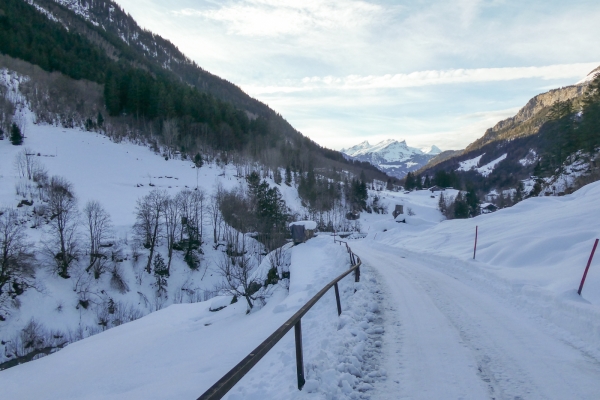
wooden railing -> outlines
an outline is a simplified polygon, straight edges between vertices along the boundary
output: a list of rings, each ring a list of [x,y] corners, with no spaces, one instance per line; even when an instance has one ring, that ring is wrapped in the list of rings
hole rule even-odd
[[[361,261],[359,257],[354,254],[346,242],[333,239],[338,243],[345,243],[350,257],[351,268],[333,280],[314,296],[299,310],[280,327],[202,395],[197,400],[216,400],[220,399],[240,380],[282,339],[287,332],[294,328],[295,334],[296,361],[297,373],[298,389],[301,390],[305,382],[303,362],[301,319],[319,300],[319,299],[333,287],[335,291],[338,315],[342,313],[338,284],[339,281],[354,271],[355,282],[359,282]]]

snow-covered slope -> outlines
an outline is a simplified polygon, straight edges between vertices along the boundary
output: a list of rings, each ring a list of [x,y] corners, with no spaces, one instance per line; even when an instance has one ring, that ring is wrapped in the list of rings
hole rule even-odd
[[[1,398],[12,399],[38,398],[51,399],[181,399],[198,397],[292,315],[325,284],[349,267],[349,259],[345,248],[334,243],[331,235],[315,238],[291,249],[290,283],[289,292],[279,284],[265,307],[247,316],[244,302],[233,304],[218,312],[209,312],[210,302],[174,305],[151,315],[73,344],[61,351],[39,360],[0,372]],[[379,367],[377,354],[380,350],[382,329],[374,276],[364,268],[361,283],[355,283],[352,277],[342,280],[340,286],[343,315],[338,318],[333,292],[325,296],[302,320],[307,385],[301,393],[296,387],[294,335],[292,331],[232,390],[229,399],[295,399],[311,397],[335,399],[355,399],[357,393],[372,391],[372,384],[386,375]]]
[[[26,327],[35,328],[35,336],[44,340],[39,346],[53,349],[124,323],[176,303],[193,303],[215,296],[215,287],[222,279],[218,272],[218,264],[223,255],[224,246],[213,243],[213,226],[206,212],[216,186],[229,190],[245,184],[245,179],[238,176],[233,164],[209,162],[197,170],[191,161],[176,157],[168,160],[142,143],[123,140],[118,143],[99,133],[39,124],[19,92],[19,84],[26,78],[2,69],[0,73],[0,84],[7,87],[16,110],[15,118],[25,136],[23,146],[13,146],[9,140],[0,140],[0,214],[9,209],[18,210],[18,222],[22,225],[36,255],[34,287],[12,299],[3,290],[0,305],[0,365],[27,354],[32,348],[24,346],[23,331]],[[37,212],[45,206],[39,199],[40,190],[35,182],[22,177],[15,165],[15,160],[25,152],[29,154],[38,169],[47,173],[48,177],[59,176],[71,182],[80,212],[88,201],[98,201],[110,217],[113,226],[106,238],[110,245],[111,258],[107,263],[107,269],[97,278],[85,271],[87,240],[83,218],[79,220],[78,242],[81,250],[80,262],[73,269],[69,280],[58,277],[44,253],[44,245],[50,237],[46,220]],[[171,198],[184,189],[197,189],[205,193],[204,213],[202,219],[203,243],[198,251],[199,269],[189,269],[181,252],[175,251],[165,295],[157,296],[155,276],[143,271],[149,251],[137,245],[132,227],[136,219],[136,202],[155,189],[162,190]],[[295,210],[302,209],[295,186],[277,185],[288,206]],[[262,245],[249,237],[253,263],[259,263],[264,258]],[[113,267],[126,284],[126,291],[113,287]],[[164,240],[156,251],[165,256],[167,251]],[[271,185],[276,186],[271,178],[266,178]]]
[[[382,293],[388,306],[384,318],[383,365],[391,379],[376,385],[374,398],[463,398],[600,399],[600,335],[600,257],[596,251],[581,297],[576,292],[596,239],[600,237],[596,216],[600,215],[600,182],[595,182],[570,195],[527,199],[512,207],[471,219],[435,222],[435,210],[426,206],[435,202],[428,191],[412,192],[404,196],[383,194],[385,200],[410,206],[421,224],[408,218],[406,224],[399,224],[380,215],[362,223],[369,227],[369,236],[352,247],[368,266],[372,266],[384,284]],[[476,226],[478,230],[477,252],[474,260],[473,248]]]
[[[486,154],[484,153],[472,159],[466,160],[459,163],[459,167],[456,171],[468,171],[473,170],[485,177],[489,176],[494,169],[497,165],[499,163],[506,159],[507,155],[506,153],[482,166],[479,166],[481,158]]]
[[[600,67],[597,67],[588,74],[587,76],[576,83],[577,85],[587,83],[593,81],[600,72]]]
[[[340,150],[348,156],[359,161],[366,161],[376,166],[381,170],[392,176],[402,178],[409,172],[417,170],[428,162],[431,158],[442,152],[437,146],[433,146],[427,151],[411,147],[407,145],[405,140],[399,141],[392,139],[388,139],[373,145],[366,141],[347,149]]]

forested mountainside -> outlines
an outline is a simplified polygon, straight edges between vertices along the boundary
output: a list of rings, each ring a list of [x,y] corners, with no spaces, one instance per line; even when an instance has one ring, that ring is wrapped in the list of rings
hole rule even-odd
[[[598,158],[600,142],[600,76],[593,73],[588,80],[576,85],[550,91],[532,98],[515,116],[502,121],[486,131],[485,135],[470,145],[464,151],[442,153],[423,168],[406,178],[405,185],[410,188],[429,185],[450,186],[466,190],[471,198],[469,211],[461,212],[461,216],[477,215],[479,209],[478,204],[484,201],[492,202],[501,207],[513,204],[528,196],[549,195],[561,195],[569,193],[590,182],[600,179]],[[441,207],[451,209],[448,216],[452,216],[453,207]]]
[[[88,130],[101,128],[119,137],[134,135],[156,140],[188,156],[199,152],[229,160],[236,158],[259,162],[272,167],[289,167],[292,171],[305,172],[312,168],[323,168],[322,174],[336,176],[334,171],[347,170],[358,176],[363,170],[367,179],[387,180],[386,176],[368,163],[349,162],[339,152],[323,148],[299,133],[278,114],[265,105],[243,93],[238,87],[205,71],[186,57],[170,42],[141,28],[117,4],[110,1],[63,1],[39,0],[35,1],[7,0],[0,9],[0,53],[39,66],[43,71],[60,73],[72,79],[89,83],[69,82],[65,79],[44,79],[45,91],[62,96],[65,104],[54,113],[41,112],[42,122],[85,125]],[[86,86],[81,96],[62,92],[69,91],[64,86]],[[86,102],[87,90],[98,103],[89,109],[79,105]],[[30,85],[37,85],[35,76]]]

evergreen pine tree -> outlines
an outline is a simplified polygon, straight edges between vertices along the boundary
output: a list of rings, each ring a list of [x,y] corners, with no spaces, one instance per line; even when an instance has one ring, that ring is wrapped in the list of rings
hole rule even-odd
[[[422,179],[420,176],[416,175],[415,178],[415,187],[417,190],[421,190],[423,188]]]
[[[519,183],[517,186],[515,194],[513,199],[513,203],[515,204],[523,200],[523,193],[524,187],[522,182],[519,182]]]
[[[157,253],[155,257],[154,256],[153,265],[154,275],[157,276],[168,277],[169,275],[169,270],[168,270],[165,262],[164,259],[160,253]]]
[[[360,177],[360,179],[362,182],[366,182],[366,176],[364,170],[361,170]]]
[[[194,158],[194,163],[197,169],[201,168],[203,165],[203,161],[202,157],[200,153],[197,153]]]
[[[584,149],[589,152],[593,152],[600,143],[600,78],[596,77],[589,85],[583,101],[583,118],[581,126],[581,144]]]
[[[18,126],[14,122],[11,127],[11,133],[10,140],[13,145],[22,145],[23,141],[23,137],[21,131]]]
[[[465,198],[466,202],[468,206],[468,216],[475,216],[479,214],[479,203],[480,205],[479,199],[476,193],[475,188],[472,184],[467,187],[467,192]]]
[[[456,197],[454,204],[454,217],[458,219],[464,219],[469,217],[469,206],[462,193],[460,191]]]
[[[415,179],[412,173],[410,172],[409,172],[406,177],[405,180],[405,189],[410,191],[411,190],[415,188]]]
[[[169,277],[169,270],[163,258],[158,252],[154,258],[153,263],[154,275],[156,279],[156,283],[157,291],[158,296],[161,296],[166,293],[166,288],[168,284],[167,278]]]
[[[446,213],[446,204],[444,195],[441,191],[438,203],[438,207],[441,213],[444,214]]]
[[[282,177],[279,168],[276,167],[273,176],[274,182],[278,185],[280,185],[282,181]]]
[[[498,197],[497,204],[498,208],[500,208],[501,209],[506,207],[506,200],[503,193],[501,192]]]
[[[85,127],[87,131],[90,131],[94,129],[94,122],[90,119],[92,118],[88,118],[85,122]]]
[[[431,187],[431,183],[430,179],[428,175],[426,175],[425,180],[423,186],[425,188],[429,188]]]

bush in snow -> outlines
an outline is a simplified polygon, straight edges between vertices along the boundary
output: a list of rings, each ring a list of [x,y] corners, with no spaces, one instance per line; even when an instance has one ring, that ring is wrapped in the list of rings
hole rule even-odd
[[[160,297],[166,296],[167,292],[166,288],[168,284],[167,279],[169,275],[169,271],[167,266],[161,254],[158,252],[154,258],[153,265],[154,274],[156,279],[157,296]]]
[[[9,361],[0,364],[0,370],[21,364],[51,353],[65,346],[69,341],[62,332],[54,331],[47,331],[45,327],[32,318],[25,327],[10,340],[2,341],[5,356]]]
[[[11,127],[11,131],[10,140],[13,145],[21,145],[23,142],[23,136],[20,129],[17,125],[16,123],[13,123]]]

